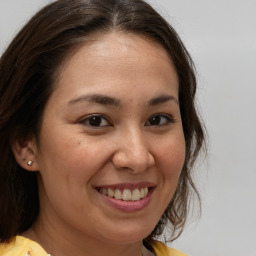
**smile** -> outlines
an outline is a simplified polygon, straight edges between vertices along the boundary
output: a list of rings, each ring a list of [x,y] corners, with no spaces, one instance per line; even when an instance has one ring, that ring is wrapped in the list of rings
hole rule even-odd
[[[145,188],[140,188],[130,189],[126,188],[122,189],[116,188],[117,189],[109,188],[99,188],[98,191],[103,194],[109,197],[114,198],[119,200],[128,201],[136,201],[140,200],[144,198],[148,195],[149,189],[148,187],[143,187]]]

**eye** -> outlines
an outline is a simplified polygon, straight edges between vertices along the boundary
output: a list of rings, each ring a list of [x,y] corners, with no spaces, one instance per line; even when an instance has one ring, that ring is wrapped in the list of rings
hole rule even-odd
[[[89,116],[81,120],[80,123],[81,123],[88,126],[97,127],[103,127],[110,126],[110,124],[108,120],[102,116],[100,115],[92,115],[90,116]]]
[[[146,126],[162,126],[170,124],[168,123],[173,123],[173,118],[167,115],[160,114],[156,114],[158,115],[155,115],[151,117],[150,118],[146,123]]]

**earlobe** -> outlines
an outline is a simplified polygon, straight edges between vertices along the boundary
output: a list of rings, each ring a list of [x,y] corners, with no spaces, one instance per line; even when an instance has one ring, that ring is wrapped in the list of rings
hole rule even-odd
[[[37,152],[36,148],[36,144],[33,138],[30,140],[25,140],[27,141],[21,140],[16,140],[12,145],[12,150],[14,154],[16,161],[22,168],[27,170],[30,171],[38,171],[39,167],[36,158],[36,152]]]

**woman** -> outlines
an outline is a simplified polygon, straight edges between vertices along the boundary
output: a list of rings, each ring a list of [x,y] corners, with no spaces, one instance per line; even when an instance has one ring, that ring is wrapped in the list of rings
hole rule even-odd
[[[29,255],[36,256],[55,255],[119,255],[126,256],[170,255],[174,256],[185,255],[156,241],[155,237],[161,234],[167,223],[171,224],[173,240],[180,235],[186,220],[191,189],[196,192],[191,176],[191,169],[204,140],[204,134],[194,106],[196,82],[191,58],[173,28],[145,2],[140,0],[60,0],[52,3],[37,13],[19,33],[2,56],[0,64],[0,133],[1,147],[0,187],[1,191],[0,219],[1,255]]]

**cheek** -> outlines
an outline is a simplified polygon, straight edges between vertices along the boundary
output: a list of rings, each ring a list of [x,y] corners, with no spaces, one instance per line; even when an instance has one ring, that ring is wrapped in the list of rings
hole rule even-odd
[[[179,138],[181,139],[174,140],[170,143],[163,144],[161,155],[159,155],[159,164],[161,165],[160,170],[161,170],[162,188],[161,197],[162,205],[164,206],[163,211],[172,199],[175,192],[177,188],[181,172],[184,164],[185,158],[185,143],[183,137]]]
[[[49,200],[56,207],[60,207],[61,212],[67,203],[69,204],[71,208],[80,211],[84,206],[84,199],[91,193],[90,182],[102,167],[107,157],[106,154],[107,150],[101,150],[102,148],[97,143],[81,142],[81,140],[67,137],[65,140],[50,139],[50,137],[43,143],[41,151],[45,153],[39,155],[40,171],[42,191],[41,196],[47,195],[47,201]],[[59,198],[66,198],[61,203]]]
[[[41,169],[47,169],[52,171],[56,170],[58,173],[60,170],[60,174],[82,170],[90,170],[94,165],[97,166],[100,162],[99,160],[104,157],[104,152],[102,149],[102,144],[84,138],[83,134],[77,134],[73,136],[68,135],[74,133],[73,131],[68,132],[61,134],[56,132],[52,134],[48,134],[48,136],[41,139],[42,143],[38,157],[38,161]],[[62,170],[58,169],[62,168]]]
[[[175,176],[179,176],[185,161],[185,142],[182,135],[179,138],[171,139],[169,143],[167,139],[164,143],[162,143],[162,148],[158,150],[158,162],[162,165],[162,169],[164,173],[164,175],[170,178],[174,177]]]

